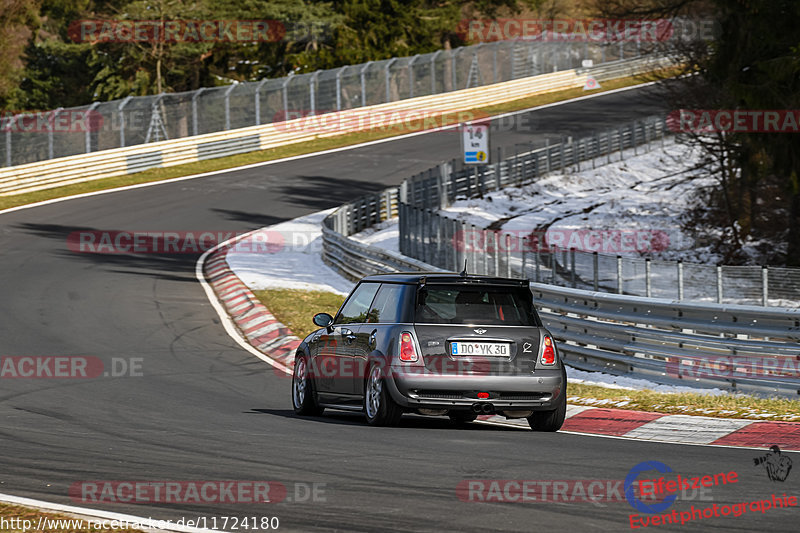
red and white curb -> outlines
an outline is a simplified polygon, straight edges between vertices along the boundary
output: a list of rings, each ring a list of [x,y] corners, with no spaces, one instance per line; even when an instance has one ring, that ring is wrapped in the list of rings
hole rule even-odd
[[[569,405],[562,431],[569,432],[666,443],[755,448],[768,448],[774,444],[787,451],[800,451],[800,423],[727,419],[682,415],[667,415],[658,413]],[[485,422],[528,427],[526,420],[507,420],[499,416],[478,417]]]
[[[786,451],[800,451],[800,423],[725,419],[699,416],[669,415],[648,412],[569,405],[562,431],[566,432],[614,438],[631,439],[665,443],[755,448],[767,448],[775,444]],[[251,232],[224,243],[206,253],[198,262],[197,274],[213,303],[218,302],[222,309],[217,309],[223,321],[230,317],[236,331],[228,330],[242,346],[284,373],[290,373],[294,363],[294,354],[301,341],[284,325],[278,321],[235,274],[227,263],[226,254],[240,240],[248,238]],[[500,416],[480,416],[479,421],[483,423],[529,428],[525,419],[506,419]]]
[[[235,241],[231,241],[213,251],[203,263],[203,275],[216,294],[218,300],[248,343],[275,362],[284,367],[289,368],[293,367],[295,351],[301,342],[285,325],[278,321],[233,272],[226,259],[227,253]],[[248,236],[244,235],[240,239]]]

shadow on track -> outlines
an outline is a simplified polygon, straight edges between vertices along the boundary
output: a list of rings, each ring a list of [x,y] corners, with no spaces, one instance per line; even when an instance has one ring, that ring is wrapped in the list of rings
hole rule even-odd
[[[401,418],[398,427],[409,429],[443,429],[481,431],[530,431],[523,427],[504,426],[476,423],[468,423],[461,426],[454,425],[448,418],[416,415],[408,413]],[[321,423],[339,425],[367,427],[367,424],[362,414],[336,411],[327,411],[323,416],[316,416],[302,417],[295,414],[293,410],[287,409],[252,409],[244,414],[258,414],[276,416],[301,420],[311,423]]]

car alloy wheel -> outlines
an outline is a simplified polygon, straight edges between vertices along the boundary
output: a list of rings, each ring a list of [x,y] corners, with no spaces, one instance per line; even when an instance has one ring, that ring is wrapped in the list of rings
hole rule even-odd
[[[305,400],[307,386],[306,363],[305,358],[301,358],[296,362],[293,377],[293,402],[295,409],[300,408],[303,404]]]
[[[366,397],[366,409],[367,417],[373,419],[377,417],[381,407],[381,398],[383,391],[383,386],[381,378],[381,372],[380,367],[376,365],[372,369],[370,373],[367,385]]]
[[[366,382],[364,400],[364,411],[369,424],[377,426],[393,426],[397,424],[402,415],[403,411],[401,407],[392,399],[386,387],[381,365],[376,364],[371,367]]]
[[[292,398],[293,408],[296,414],[301,415],[321,415],[324,409],[317,404],[314,392],[313,380],[309,371],[309,363],[306,355],[299,355],[296,357],[292,379]]]

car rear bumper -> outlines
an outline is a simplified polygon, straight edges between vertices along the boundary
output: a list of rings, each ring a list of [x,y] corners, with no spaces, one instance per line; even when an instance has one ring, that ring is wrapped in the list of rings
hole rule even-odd
[[[430,374],[410,375],[406,372],[396,372],[390,371],[385,382],[392,397],[398,404],[406,408],[444,409],[453,410],[470,410],[475,403],[491,403],[496,411],[511,410],[552,410],[561,394],[565,394],[565,386],[562,369],[556,369],[537,370],[535,374],[525,375],[503,375],[499,376],[475,375],[444,376],[440,374]],[[478,392],[489,393],[489,398],[479,398]]]

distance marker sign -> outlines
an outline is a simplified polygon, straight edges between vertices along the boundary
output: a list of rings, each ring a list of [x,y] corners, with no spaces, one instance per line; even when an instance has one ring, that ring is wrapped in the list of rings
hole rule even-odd
[[[464,156],[464,164],[485,164],[489,163],[489,124],[462,124],[462,145]]]

